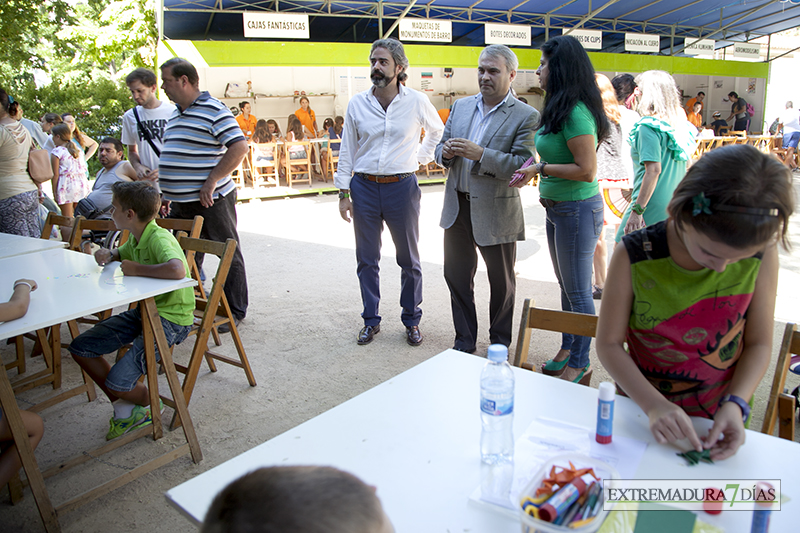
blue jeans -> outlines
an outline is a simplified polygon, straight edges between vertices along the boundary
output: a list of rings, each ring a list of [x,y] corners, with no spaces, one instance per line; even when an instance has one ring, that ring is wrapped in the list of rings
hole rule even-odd
[[[107,376],[105,384],[109,389],[120,392],[127,392],[133,390],[139,378],[146,373],[146,363],[141,316],[138,308],[107,318],[73,340],[69,347],[71,353],[80,357],[95,358],[115,351],[132,341],[132,348],[112,367]],[[160,316],[160,318],[167,342],[170,347],[186,339],[191,327],[178,325]],[[156,361],[160,360],[160,355],[156,347]]]
[[[401,320],[405,326],[418,326],[423,312],[419,306],[422,301],[422,274],[418,247],[421,192],[415,174],[393,183],[380,184],[369,181],[355,173],[350,184],[353,207],[353,218],[356,246],[357,270],[364,310],[362,316],[365,325],[374,326],[381,322],[379,311],[380,294],[379,265],[381,254],[382,234],[384,223],[388,226],[396,251],[396,260],[401,269],[401,292],[400,296]]]
[[[561,291],[562,310],[587,314],[596,314],[592,294],[592,274],[594,249],[603,228],[603,218],[604,210],[602,196],[599,194],[586,200],[557,202],[550,207],[546,207],[546,232],[551,258]],[[585,368],[589,363],[589,351],[591,338],[563,334],[561,349],[570,350],[569,366],[575,368]]]

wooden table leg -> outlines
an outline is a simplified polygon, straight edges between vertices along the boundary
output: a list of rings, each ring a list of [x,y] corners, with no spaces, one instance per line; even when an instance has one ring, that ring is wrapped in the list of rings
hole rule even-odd
[[[162,327],[155,303],[152,297],[140,302],[140,308],[142,312],[144,343],[145,349],[152,352],[153,338],[157,346],[169,385],[171,393],[176,405],[176,410],[181,420],[184,433],[194,462],[199,463],[202,459],[202,454],[188,410],[187,404]],[[150,355],[148,355],[148,383],[156,384],[150,387],[151,409],[158,410],[159,396],[157,386],[157,373],[154,354],[152,355],[152,373],[150,365]]]
[[[4,369],[0,374],[0,406],[7,421],[27,477],[41,517],[43,521],[46,531],[53,533],[60,532],[60,528],[57,517],[44,484],[44,480],[37,463],[15,399],[14,394],[6,373]]]
[[[157,335],[155,331],[150,316],[145,308],[145,301],[139,302],[140,313],[142,320],[142,331],[147,371],[146,375],[151,412],[154,441],[160,439],[163,435],[163,428],[161,418],[161,413],[159,400],[157,370],[158,366],[155,357],[154,345],[157,341]],[[163,337],[163,330],[159,320],[159,327],[156,331],[159,331]]]
[[[52,353],[53,369],[54,378],[53,383],[53,389],[60,389],[62,380],[61,349],[60,324],[56,324],[51,327],[50,344],[50,349]]]

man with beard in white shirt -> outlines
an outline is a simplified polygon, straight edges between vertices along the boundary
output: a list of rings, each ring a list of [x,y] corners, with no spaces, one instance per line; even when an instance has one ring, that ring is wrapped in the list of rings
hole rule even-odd
[[[372,88],[356,95],[348,104],[340,150],[338,168],[333,182],[339,191],[339,212],[345,221],[353,220],[356,241],[357,273],[362,294],[364,326],[357,337],[357,345],[367,345],[380,330],[381,317],[378,313],[380,297],[379,265],[383,224],[388,226],[395,245],[397,262],[401,269],[401,320],[406,328],[406,342],[412,346],[419,346],[423,339],[419,326],[422,312],[419,306],[422,300],[422,274],[418,250],[420,205],[421,193],[415,173],[419,166],[433,160],[434,151],[443,133],[444,125],[427,96],[401,84],[409,64],[402,45],[397,39],[381,39],[373,43],[370,54]],[[424,127],[425,135],[423,142],[419,142],[421,131]]]

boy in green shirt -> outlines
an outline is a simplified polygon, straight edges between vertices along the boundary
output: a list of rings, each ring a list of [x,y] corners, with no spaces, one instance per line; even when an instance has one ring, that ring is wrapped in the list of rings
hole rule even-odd
[[[148,388],[139,379],[146,371],[141,315],[137,308],[111,317],[99,323],[73,340],[69,349],[76,362],[106,394],[114,407],[107,441],[122,435],[134,428],[151,423]],[[141,276],[164,279],[182,279],[190,275],[183,250],[170,232],[154,223],[161,204],[159,192],[147,181],[134,182],[120,182],[113,185],[112,217],[117,229],[131,231],[130,239],[116,250],[102,248],[96,252],[95,259],[101,266],[113,261],[120,261],[124,276]],[[194,295],[191,286],[154,297],[169,347],[184,341],[193,323]],[[132,347],[113,367],[102,355],[114,352],[132,341]],[[156,350],[157,361],[161,357]]]

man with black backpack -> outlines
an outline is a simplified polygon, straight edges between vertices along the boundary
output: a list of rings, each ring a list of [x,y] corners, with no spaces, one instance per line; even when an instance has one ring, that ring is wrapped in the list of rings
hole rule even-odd
[[[137,68],[126,77],[126,83],[131,92],[133,100],[138,104],[123,115],[122,143],[128,146],[128,154],[129,160],[136,172],[139,179],[157,180],[159,163],[163,141],[164,130],[169,119],[174,113],[176,108],[174,104],[162,101],[156,98],[157,82],[156,75],[150,70],[143,68]]]

